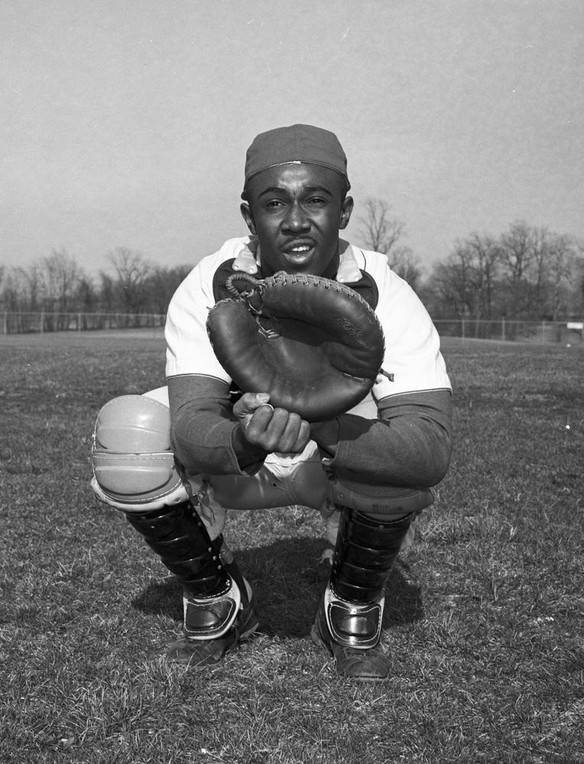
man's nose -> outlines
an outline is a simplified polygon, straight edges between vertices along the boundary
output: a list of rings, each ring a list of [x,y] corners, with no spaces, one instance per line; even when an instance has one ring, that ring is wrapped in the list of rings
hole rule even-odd
[[[298,203],[294,203],[289,206],[288,214],[285,221],[285,226],[292,231],[297,231],[304,230],[310,227],[310,223],[307,215],[301,204]]]

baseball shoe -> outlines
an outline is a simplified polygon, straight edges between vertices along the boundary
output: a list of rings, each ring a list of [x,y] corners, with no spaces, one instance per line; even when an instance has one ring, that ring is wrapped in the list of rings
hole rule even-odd
[[[318,611],[311,632],[311,637],[316,644],[325,648],[334,659],[337,673],[344,677],[365,682],[377,682],[386,680],[389,676],[390,668],[390,661],[383,651],[379,642],[371,645],[371,640],[367,639],[368,647],[355,646],[358,642],[358,637],[352,636],[352,645],[346,644],[336,640],[331,633],[325,613],[325,605],[323,602]],[[354,617],[358,608],[352,608],[346,607],[346,615]],[[337,612],[334,618],[340,623]]]
[[[211,600],[199,600],[184,592],[183,596],[184,614],[183,636],[168,647],[167,657],[176,662],[194,667],[219,663],[227,653],[237,647],[239,643],[251,637],[260,624],[255,609],[255,599],[250,586],[246,583],[247,592],[240,602],[236,602],[229,596],[216,597]],[[231,623],[227,629],[223,629],[224,623]],[[233,611],[237,607],[237,614],[233,618]]]

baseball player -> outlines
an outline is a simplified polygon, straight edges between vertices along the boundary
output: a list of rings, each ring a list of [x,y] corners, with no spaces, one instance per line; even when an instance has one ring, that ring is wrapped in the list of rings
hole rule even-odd
[[[380,682],[389,676],[389,662],[380,642],[386,580],[414,517],[433,502],[432,488],[445,477],[451,454],[451,387],[432,320],[412,289],[388,267],[386,256],[350,244],[338,235],[348,225],[353,207],[345,154],[334,133],[309,125],[293,125],[258,134],[247,151],[241,211],[250,235],[227,240],[218,251],[202,259],[179,287],[170,303],[166,326],[168,387],[140,396],[124,396],[107,403],[99,413],[94,437],[92,485],[99,499],[119,509],[182,584],[184,612],[182,636],[168,648],[169,658],[194,665],[216,662],[258,628],[252,590],[222,539],[228,510],[305,505],[323,513],[334,552],[331,571],[312,629],[312,638],[334,657],[336,669],[343,677]],[[380,322],[386,340],[382,368],[367,396],[349,411],[323,421],[309,421],[293,411],[270,403],[270,389],[235,394],[233,380],[217,359],[206,328],[210,309],[229,295],[226,284],[234,272],[264,279],[282,271],[288,274],[311,274],[345,285],[365,299]]]

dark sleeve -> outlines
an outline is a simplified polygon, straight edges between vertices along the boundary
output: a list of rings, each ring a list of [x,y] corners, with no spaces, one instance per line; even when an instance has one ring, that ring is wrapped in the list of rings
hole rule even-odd
[[[452,395],[448,389],[401,394],[384,399],[378,403],[378,419],[370,420],[349,414],[341,415],[332,421],[312,426],[312,435],[335,473],[360,482],[422,488],[435,486],[445,475],[449,465],[452,447]]]
[[[178,460],[188,474],[251,474],[259,469],[266,455],[264,451],[249,444],[243,437],[238,421],[233,415],[228,385],[224,382],[215,378],[190,374],[167,377],[171,423],[171,445]]]

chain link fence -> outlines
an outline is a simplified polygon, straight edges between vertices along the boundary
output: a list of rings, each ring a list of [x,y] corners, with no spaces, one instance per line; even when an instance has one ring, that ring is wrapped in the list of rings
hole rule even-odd
[[[2,334],[43,333],[48,332],[93,331],[128,329],[155,329],[164,327],[165,319],[165,314],[94,313],[77,312],[73,313],[53,312],[5,312],[0,313]]]
[[[12,312],[4,311],[0,316],[1,334],[42,333],[46,332],[93,331],[132,329],[163,329],[165,321],[165,314],[151,314],[109,313],[103,312],[93,313],[75,312],[71,313],[55,312]],[[467,319],[451,320],[439,319],[434,322],[441,336],[465,339],[475,339],[526,342],[545,344],[558,343],[576,343],[583,342],[584,322],[573,321],[569,322],[488,320],[475,320]]]
[[[566,322],[536,321],[482,320],[461,319],[457,320],[439,320],[434,321],[440,335],[444,337],[457,337],[463,339],[476,339],[523,342],[544,344],[561,343],[578,343],[583,341],[584,322],[574,321]]]

